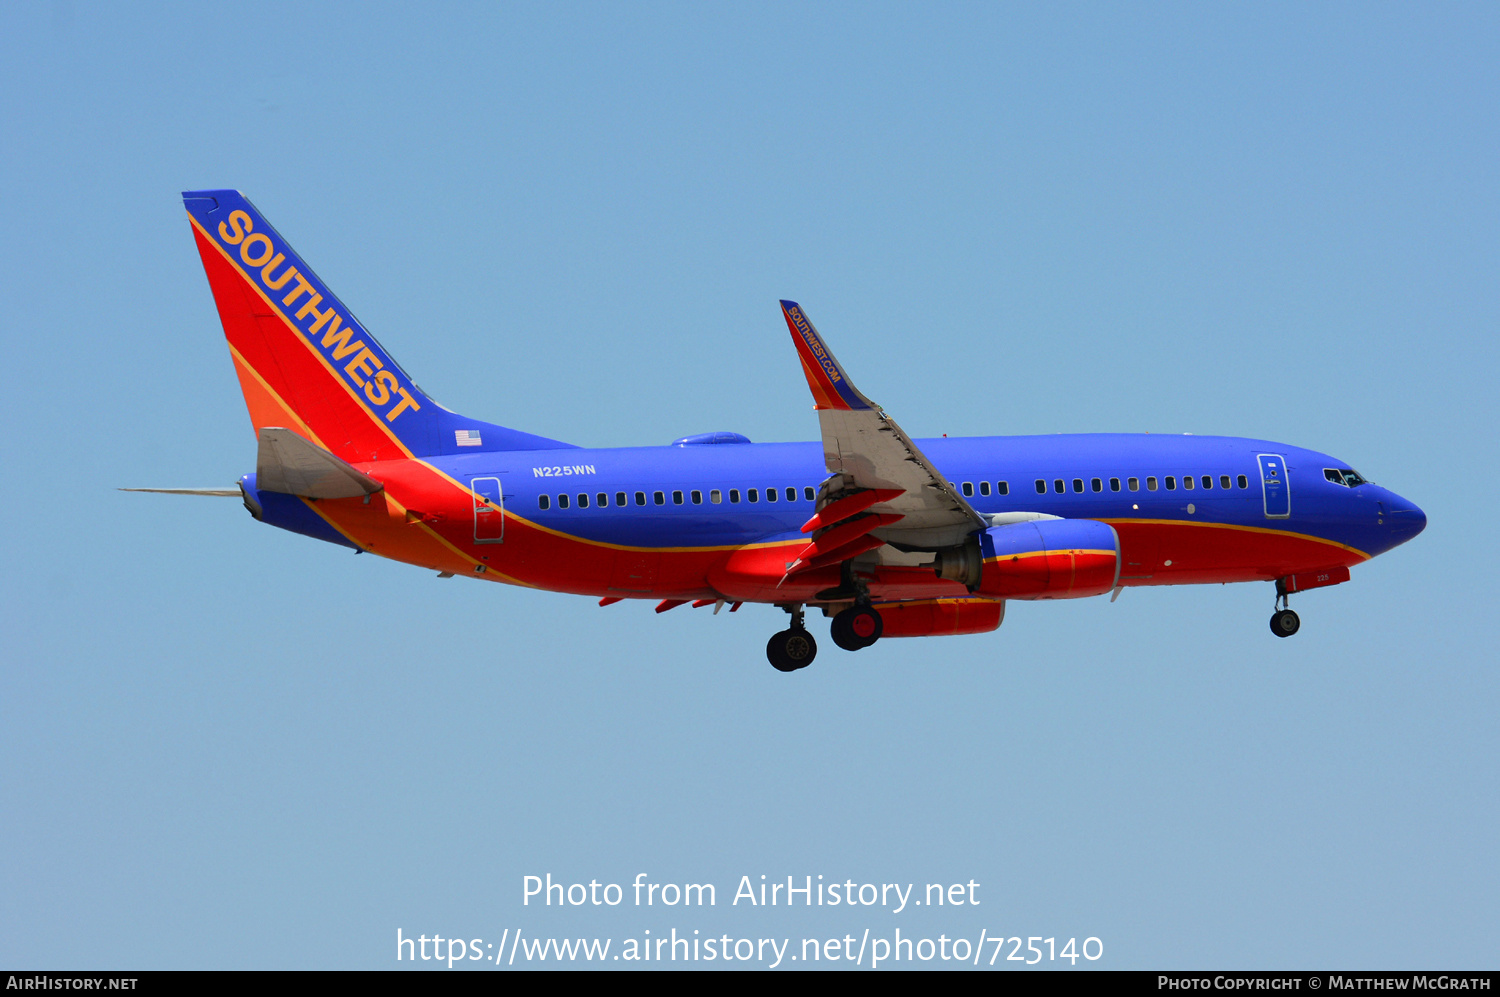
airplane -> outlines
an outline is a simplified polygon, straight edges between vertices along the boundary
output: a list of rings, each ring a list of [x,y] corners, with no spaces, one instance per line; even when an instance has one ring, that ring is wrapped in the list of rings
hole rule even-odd
[[[804,614],[821,609],[835,645],[854,652],[885,638],[972,634],[998,629],[1008,601],[1112,596],[1134,586],[1264,581],[1276,586],[1271,632],[1289,638],[1301,627],[1289,596],[1350,580],[1350,568],[1411,539],[1425,528],[1426,516],[1414,503],[1363,478],[1345,462],[1313,450],[1263,440],[1185,435],[1115,434],[915,439],[856,388],[798,303],[780,304],[817,412],[822,443],[753,443],[736,432],[707,432],[651,447],[590,449],[459,415],[426,395],[241,192],[203,189],[182,196],[258,443],[256,469],[231,488],[137,490],[239,497],[256,521],[328,542],[458,576],[588,596],[607,606],[627,599],[656,601],[655,610],[770,604],[790,614],[790,625],[769,638],[766,657],[782,673],[809,666],[818,651]]]

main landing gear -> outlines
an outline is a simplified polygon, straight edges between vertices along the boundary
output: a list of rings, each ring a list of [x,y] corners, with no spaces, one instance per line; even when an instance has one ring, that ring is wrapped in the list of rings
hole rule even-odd
[[[773,667],[782,672],[791,672],[811,664],[817,652],[816,641],[804,627],[803,606],[783,606],[792,616],[791,627],[772,636],[767,643],[767,656]],[[833,616],[830,630],[833,641],[843,649],[853,651],[868,647],[875,643],[883,633],[883,621],[879,612],[867,603],[859,602]]]
[[[1297,633],[1300,627],[1300,619],[1297,613],[1289,609],[1289,597],[1283,587],[1283,583],[1278,580],[1277,585],[1277,608],[1270,620],[1270,630],[1277,636],[1283,638],[1289,637]]]
[[[850,651],[856,651],[874,644],[880,637],[883,631],[883,621],[879,612],[867,604],[857,604],[836,614],[831,623],[831,638],[840,648]]]
[[[782,672],[790,672],[803,668],[812,663],[817,653],[816,642],[804,626],[802,605],[791,607],[786,607],[792,618],[792,626],[788,629],[774,634],[769,640],[767,646],[767,656],[773,667]]]

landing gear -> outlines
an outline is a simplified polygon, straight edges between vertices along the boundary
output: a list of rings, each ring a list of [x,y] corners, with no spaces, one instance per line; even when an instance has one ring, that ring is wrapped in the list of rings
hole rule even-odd
[[[1282,580],[1277,580],[1277,608],[1270,620],[1270,629],[1278,637],[1285,638],[1294,635],[1300,629],[1300,619],[1297,613],[1289,609],[1289,596]]]
[[[1297,632],[1300,627],[1300,620],[1297,613],[1289,609],[1281,609],[1274,613],[1270,620],[1270,629],[1276,636],[1284,638],[1291,636]]]
[[[870,646],[878,640],[883,631],[883,621],[878,611],[868,605],[857,604],[836,614],[831,623],[831,637],[838,646],[845,650],[854,651]]]
[[[816,654],[816,644],[811,634],[804,629],[797,628],[778,632],[771,637],[767,645],[767,655],[770,662],[778,671],[791,672],[807,666],[812,662]]]
[[[773,667],[782,672],[790,672],[803,668],[812,663],[817,653],[816,643],[811,634],[804,628],[802,606],[788,607],[792,617],[792,626],[788,629],[774,634],[769,640],[767,646],[767,657]]]

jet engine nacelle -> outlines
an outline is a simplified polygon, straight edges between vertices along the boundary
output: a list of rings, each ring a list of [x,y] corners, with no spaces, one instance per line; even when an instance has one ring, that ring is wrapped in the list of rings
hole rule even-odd
[[[974,593],[995,598],[1040,599],[1076,598],[1109,593],[1119,582],[1121,563],[1119,537],[1111,525],[1093,520],[1054,519],[995,526],[978,535],[983,564],[980,582]]]
[[[941,598],[926,600],[874,604],[883,620],[882,638],[972,634],[992,631],[998,628],[1004,619],[1004,601],[980,598]]]

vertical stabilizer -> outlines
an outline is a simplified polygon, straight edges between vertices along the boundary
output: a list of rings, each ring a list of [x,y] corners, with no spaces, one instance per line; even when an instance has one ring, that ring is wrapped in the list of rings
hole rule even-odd
[[[571,445],[459,416],[437,404],[422,391],[243,195],[233,190],[183,192],[184,201],[255,430],[286,426],[345,461],[368,461],[492,450],[557,449]]]

